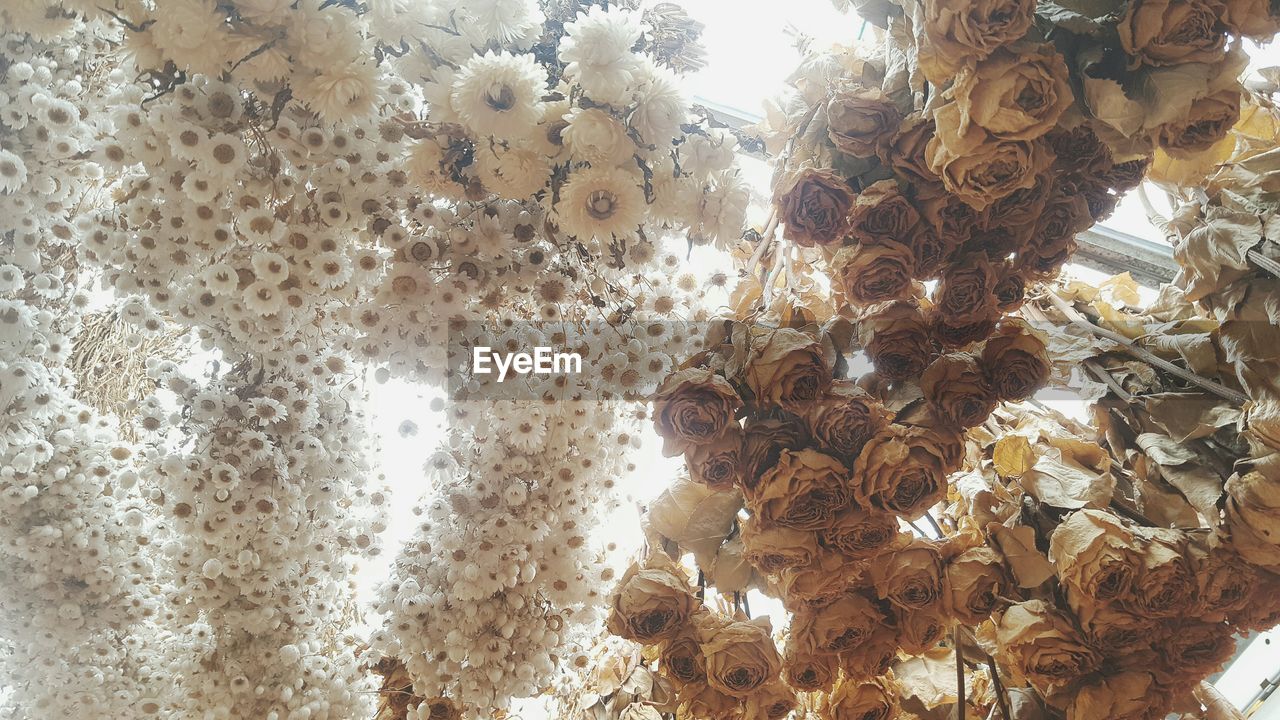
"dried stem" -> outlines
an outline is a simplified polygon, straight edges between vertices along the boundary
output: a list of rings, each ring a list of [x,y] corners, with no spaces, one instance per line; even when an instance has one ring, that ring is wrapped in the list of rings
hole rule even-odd
[[[1260,268],[1266,271],[1276,278],[1280,278],[1280,264],[1269,258],[1254,250],[1247,251],[1247,259],[1252,262]]]
[[[953,641],[956,658],[957,694],[958,698],[957,705],[957,720],[965,720],[966,712],[966,696],[964,680],[964,667],[963,658],[960,641],[960,630],[958,625],[953,631]]]
[[[1008,705],[1008,701],[1005,689],[1000,678],[996,663],[993,657],[987,654],[987,663],[989,671],[991,675],[998,706],[1001,714],[1001,720],[1012,720],[1012,716]]]

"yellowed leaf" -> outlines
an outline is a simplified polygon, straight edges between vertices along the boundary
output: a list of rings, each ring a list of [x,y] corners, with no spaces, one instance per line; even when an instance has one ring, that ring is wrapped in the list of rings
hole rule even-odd
[[[1002,477],[1020,477],[1033,467],[1036,461],[1036,455],[1027,438],[1020,435],[1007,435],[996,441],[993,453],[993,459],[997,473]]]
[[[1045,555],[1036,548],[1034,528],[1024,525],[995,524],[987,528],[997,548],[1004,557],[1020,587],[1025,588],[1037,587],[1054,574],[1054,568]]]
[[[928,709],[956,703],[958,699],[955,664],[956,660],[954,649],[939,647],[931,650],[922,655],[899,662],[893,668],[894,676],[898,682],[903,696],[916,698]]]
[[[648,522],[658,533],[676,542],[680,547],[693,553],[699,566],[710,569],[717,551],[732,528],[735,516],[742,505],[742,495],[736,490],[725,491],[715,490],[686,478],[680,478],[656,499],[649,510]]]
[[[1026,491],[1041,502],[1060,509],[1077,509],[1085,507],[1104,508],[1109,505],[1114,489],[1114,477],[1109,473],[1100,473],[1089,468],[1047,454],[1041,456],[1030,471],[1021,477],[1019,482]]]

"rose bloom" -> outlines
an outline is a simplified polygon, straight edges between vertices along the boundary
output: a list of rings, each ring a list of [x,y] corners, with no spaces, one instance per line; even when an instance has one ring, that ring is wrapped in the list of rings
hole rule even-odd
[[[1258,577],[1258,572],[1232,551],[1224,547],[1205,548],[1206,541],[1194,536],[1189,551],[1198,585],[1196,594],[1197,604],[1191,614],[1207,621],[1220,621],[1229,617],[1245,607],[1253,593]]]
[[[612,601],[612,606],[607,621],[608,630],[614,635],[646,644],[652,644],[674,637],[690,617],[699,602],[689,591],[687,579],[673,563],[656,554],[643,566],[634,563],[622,577]]]
[[[699,685],[678,694],[679,702],[677,715],[681,717],[695,717],[701,720],[737,720],[740,715],[741,699],[716,689],[708,685]]]
[[[978,226],[987,231],[995,228],[1012,229],[1012,236],[1017,239],[1012,249],[1016,250],[1022,244],[1024,238],[1029,238],[1036,222],[1054,191],[1054,182],[1047,173],[1037,178],[1035,183],[1029,187],[1020,189],[988,206],[979,216]]]
[[[895,514],[908,520],[914,520],[924,515],[930,507],[946,497],[948,466],[946,449],[926,431],[913,429],[899,424],[892,424],[870,441],[853,465],[854,499],[864,507],[872,507]]]
[[[995,137],[1012,140],[1031,140],[1044,135],[1055,126],[1063,113],[1074,102],[1064,60],[1050,44],[1035,45],[1024,44],[999,49],[975,65],[962,69],[956,78],[952,90],[960,116],[988,131]],[[952,116],[945,114],[939,121],[939,128],[953,129],[945,125]]]
[[[947,562],[945,572],[948,587],[947,604],[950,614],[966,624],[976,626],[987,620],[1000,602],[1000,597],[1009,595],[1012,585],[999,554],[988,546],[979,546],[964,551]]]
[[[1112,168],[1112,159],[1111,152],[1087,123],[1069,129],[1058,127],[1053,129],[1045,136],[1055,156],[1053,168],[1059,174],[1094,177],[1103,175]]]
[[[793,616],[791,632],[804,649],[817,654],[833,654],[853,650],[868,638],[877,626],[884,621],[884,617],[877,609],[872,600],[861,594],[850,593],[821,608],[802,610]]]
[[[1264,631],[1280,623],[1280,606],[1275,599],[1280,596],[1280,575],[1260,569],[1256,569],[1256,576],[1250,596],[1240,609],[1229,616],[1231,624],[1245,630]]]
[[[1179,158],[1191,157],[1208,149],[1224,138],[1240,118],[1240,93],[1236,90],[1224,90],[1215,94],[1195,100],[1184,120],[1163,124],[1155,135],[1159,146],[1172,157]]]
[[[890,678],[881,677],[867,680],[859,680],[851,678],[842,678],[831,693],[823,697],[817,713],[822,720],[889,720],[898,717],[897,689]]]
[[[451,699],[444,697],[436,697],[422,701],[428,708],[428,712],[427,716],[428,720],[462,720],[463,716],[463,711]]]
[[[1092,224],[1087,199],[1081,195],[1056,194],[1049,200],[1034,225],[1028,246],[1018,254],[1018,261],[1038,276],[1045,277],[1057,271],[1076,250],[1075,235]]]
[[[861,580],[866,568],[865,563],[853,562],[837,552],[822,549],[814,561],[807,566],[788,568],[779,575],[772,594],[783,601],[784,607],[793,612],[798,612],[806,608],[821,607],[846,594],[853,585]]]
[[[1130,68],[1142,65],[1167,66],[1188,63],[1215,63],[1224,56],[1226,41],[1225,28],[1219,21],[1219,5],[1205,0],[1135,0],[1129,4],[1126,12],[1117,25],[1121,47],[1130,58]]]
[[[912,655],[923,654],[937,645],[949,631],[955,622],[943,612],[940,606],[936,605],[920,609],[902,610],[897,611],[898,641],[903,652]]]
[[[1109,602],[1128,595],[1138,564],[1135,539],[1131,531],[1111,513],[1084,508],[1073,513],[1055,528],[1050,538],[1049,557],[1055,567],[1059,579],[1067,588],[1099,602]]]
[[[931,606],[941,599],[945,591],[942,559],[937,546],[925,538],[916,538],[910,545],[903,549],[879,558],[870,566],[870,576],[878,596],[903,609],[917,609]]]
[[[934,290],[934,301],[937,311],[956,324],[986,319],[995,305],[994,290],[997,280],[995,268],[987,258],[981,255],[967,255],[945,270],[941,280]]]
[[[831,691],[838,675],[839,661],[837,656],[825,653],[816,653],[804,650],[799,642],[793,634],[786,643],[783,661],[783,674],[787,683],[797,690],[804,692]]]
[[[954,426],[967,429],[983,423],[995,408],[998,401],[976,357],[968,353],[949,353],[936,359],[921,376],[920,386],[926,400],[938,416]]]
[[[833,284],[853,304],[863,306],[881,302],[907,298],[911,295],[914,269],[914,256],[909,247],[894,241],[882,240],[874,245],[854,245],[841,248],[835,255],[830,264]]]
[[[765,473],[757,487],[746,494],[746,505],[765,525],[775,524],[802,530],[818,530],[830,526],[836,513],[849,502],[848,469],[835,458],[811,449],[804,449],[797,451],[783,451],[776,466]]]
[[[959,248],[969,243],[979,222],[979,213],[962,199],[948,192],[939,183],[935,194],[917,198],[917,206],[924,221],[931,227],[939,245],[937,253],[943,259],[935,263],[926,263],[919,268],[917,278],[933,278],[942,267],[944,261]]]
[[[993,291],[996,299],[996,308],[1003,313],[1010,313],[1019,309],[1025,303],[1027,276],[1018,266],[1006,261],[998,271],[999,279]]]
[[[899,301],[873,307],[858,322],[859,340],[879,375],[890,381],[898,381],[917,377],[929,363],[934,353],[934,345],[927,325],[916,301]]]
[[[776,464],[783,450],[796,450],[807,446],[810,442],[807,426],[804,421],[793,416],[782,418],[772,418],[749,421],[744,432],[740,481],[744,494],[754,490],[765,472],[773,468]]]
[[[1139,563],[1130,594],[1121,598],[1130,611],[1149,617],[1180,617],[1193,607],[1195,600],[1196,582],[1183,551],[1186,541],[1182,531],[1159,528],[1138,528],[1134,534],[1140,541]]]
[[[784,225],[783,236],[799,245],[809,247],[842,242],[849,226],[848,215],[854,201],[854,195],[845,180],[832,170],[809,167],[793,173],[780,183],[774,201],[779,216]]]
[[[884,166],[891,169],[902,181],[912,185],[925,184],[937,184],[940,178],[928,168],[926,156],[926,147],[935,132],[935,125],[931,116],[927,117],[919,110],[906,116],[892,135],[884,139],[877,150],[877,154]]]
[[[1098,173],[1097,177],[1100,183],[1120,193],[1137,187],[1145,178],[1152,159],[1148,156],[1146,157],[1113,164],[1106,171]]]
[[[1273,569],[1280,564],[1280,499],[1280,482],[1267,476],[1268,469],[1263,467],[1232,475],[1226,482],[1225,525],[1230,534],[1230,546],[1247,562]]]
[[[848,237],[857,243],[874,244],[884,241],[903,242],[911,230],[920,220],[918,212],[901,193],[897,183],[892,180],[881,180],[870,185],[859,194],[850,212],[850,229]]]
[[[849,463],[855,458],[867,441],[889,423],[890,415],[882,404],[850,380],[836,380],[822,397],[809,408],[806,418],[813,438],[823,450]]]
[[[727,380],[708,369],[692,367],[674,372],[664,380],[653,397],[655,430],[664,439],[663,454],[668,457],[684,453],[692,446],[710,443],[718,438],[730,427],[736,425],[735,414],[742,405],[741,400]]]
[[[897,628],[889,623],[877,628],[869,639],[853,651],[840,654],[839,661],[846,677],[863,679],[885,675],[898,658],[899,641]]]
[[[939,312],[935,306],[927,317],[930,323],[931,336],[944,348],[953,350],[965,348],[973,343],[986,339],[994,329],[1000,314],[995,307],[989,309],[985,317],[967,322],[955,321]]]
[[[950,75],[970,61],[983,59],[995,50],[1024,36],[1031,25],[1035,6],[1034,0],[964,0],[958,3],[945,0],[924,0],[923,15],[918,33],[920,67],[925,77],[935,84],[942,85],[952,79]]]
[[[831,383],[832,373],[821,341],[806,333],[790,328],[766,330],[753,335],[744,373],[745,382],[755,396],[756,407],[779,407],[796,414],[803,414]]]
[[[885,512],[864,510],[859,508],[850,507],[844,509],[836,516],[832,526],[819,531],[820,542],[825,546],[855,560],[867,560],[889,551],[903,547],[909,543],[911,534],[900,531],[895,515]]]
[[[939,108],[938,133],[930,142],[927,150],[930,169],[941,178],[946,189],[978,211],[1019,189],[1031,187],[1039,175],[1047,170],[1053,161],[1052,151],[1042,137],[1032,140],[1007,140],[993,137],[976,125],[972,125],[963,133],[943,133],[944,122],[959,122],[958,118],[953,120],[948,105]]]
[[[700,638],[703,653],[708,686],[730,696],[741,698],[745,697],[778,677],[781,667],[781,660],[771,635],[771,627],[768,618],[757,618],[751,621],[734,622]]]
[[[1102,658],[1084,643],[1068,618],[1039,599],[1014,604],[1004,612],[996,627],[996,639],[1000,652],[1008,663],[1017,668],[1042,695],[1049,696],[1097,669]]]
[[[793,690],[780,681],[775,681],[768,684],[747,699],[741,720],[784,720],[797,706],[797,701]]]
[[[813,562],[820,552],[814,533],[779,526],[763,528],[755,517],[742,522],[742,538],[745,548],[744,557],[749,563],[763,574],[772,575],[793,567],[804,567]]]
[[[718,438],[709,443],[693,446],[687,451],[686,460],[691,479],[712,488],[723,490],[731,489],[740,482],[743,454],[742,448],[743,434],[737,427],[731,427]]]
[[[1050,371],[1050,362],[1046,345],[1039,335],[1022,320],[1015,318],[1006,318],[997,327],[994,335],[987,340],[982,348],[980,364],[992,389],[1001,401],[1020,401],[1030,397],[1048,382]]]
[[[867,87],[855,83],[843,82],[831,92],[826,105],[829,138],[840,152],[857,157],[875,157],[877,145],[898,128],[901,118],[896,106],[879,88]]]
[[[1232,627],[1223,623],[1208,623],[1189,621],[1185,617],[1167,621],[1175,624],[1167,636],[1157,643],[1155,656],[1163,662],[1165,672],[1174,677],[1203,677],[1218,671],[1234,655],[1235,639],[1232,634]]]
[[[1114,673],[1094,676],[1078,690],[1067,708],[1067,720],[1096,720],[1103,718],[1110,720],[1163,720],[1170,712],[1172,704],[1171,690],[1159,685],[1152,674],[1139,670],[1125,670]]]
[[[704,684],[706,679],[705,664],[696,632],[685,631],[662,644],[659,658],[661,671],[678,689],[690,686],[698,686]]]
[[[1234,34],[1265,42],[1269,42],[1280,30],[1280,18],[1271,13],[1269,0],[1230,0],[1223,3],[1222,21]]]
[[[1075,593],[1069,593],[1069,599],[1082,631],[1090,646],[1109,657],[1118,657],[1141,652],[1149,648],[1167,632],[1156,618],[1138,616],[1125,610],[1118,604],[1103,604]]]
[[[946,421],[938,416],[928,403],[916,403],[899,412],[895,423],[906,428],[906,435],[909,442],[927,444],[935,448],[942,462],[942,471],[944,475],[959,470],[963,464],[966,443],[964,434],[958,431]]]

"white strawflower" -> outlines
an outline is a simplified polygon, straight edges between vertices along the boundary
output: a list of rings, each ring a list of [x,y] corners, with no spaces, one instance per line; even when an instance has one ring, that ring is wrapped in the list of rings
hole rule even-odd
[[[491,51],[482,56],[475,56],[460,68],[452,84],[451,103],[461,122],[477,135],[490,135],[504,139],[519,139],[530,133],[541,116],[540,98],[545,90],[545,71],[531,54],[513,55],[507,52],[495,53]]]
[[[506,147],[495,145],[481,145],[476,151],[477,174],[484,188],[503,197],[515,200],[523,200],[536,193],[546,185],[551,173],[551,167],[545,156],[520,144]]]
[[[737,139],[725,129],[713,128],[705,134],[691,132],[680,146],[680,162],[682,170],[699,179],[706,178],[712,174],[730,168],[733,164],[736,155]]]
[[[408,171],[411,179],[426,192],[447,197],[457,196],[463,188],[454,182],[444,164],[445,158],[444,151],[435,137],[427,137],[412,146],[408,161]]]
[[[26,166],[20,157],[0,147],[0,193],[15,193],[27,182],[27,171]]]
[[[696,223],[691,223],[690,237],[700,244],[714,243],[719,249],[727,249],[734,242],[741,238],[747,211],[751,198],[750,186],[735,171],[722,171],[712,175],[698,203]]]
[[[575,173],[561,191],[560,203],[555,207],[559,214],[561,228],[566,232],[581,239],[596,237],[607,238],[612,235],[628,235],[634,232],[644,218],[646,205],[644,194],[634,175],[619,169],[601,169],[593,168]]]
[[[148,30],[154,35],[156,44],[174,54],[184,51],[191,52],[199,49],[212,38],[225,19],[216,11],[216,3],[212,0],[171,0],[155,13],[155,22]],[[184,60],[186,58],[178,57],[171,59]]]
[[[607,10],[593,5],[588,12],[578,14],[577,20],[564,26],[566,35],[560,41],[559,58],[566,63],[565,75],[581,85],[588,96],[597,101],[618,105],[626,105],[627,91],[639,66],[639,57],[630,51],[641,35],[640,17],[634,13],[616,8]]]
[[[356,62],[344,67],[326,71],[294,86],[294,95],[322,117],[326,122],[337,122],[365,115],[374,107],[378,89],[377,69],[372,63]]]
[[[576,108],[565,117],[568,124],[561,132],[562,138],[575,158],[589,163],[593,166],[615,166],[631,160],[636,150],[624,124],[603,110]]]
[[[533,0],[473,0],[467,3],[466,10],[472,21],[467,29],[483,41],[476,45],[483,46],[488,39],[503,45],[513,44],[520,47],[528,47],[537,37],[545,17]]]
[[[293,0],[235,0],[233,4],[240,17],[257,22],[271,22],[278,21],[286,17],[290,10]]]
[[[630,124],[639,134],[644,143],[657,146],[660,151],[674,138],[681,134],[681,125],[686,119],[686,102],[680,90],[679,80],[673,71],[646,60],[637,79],[635,97],[636,107],[629,119]]]

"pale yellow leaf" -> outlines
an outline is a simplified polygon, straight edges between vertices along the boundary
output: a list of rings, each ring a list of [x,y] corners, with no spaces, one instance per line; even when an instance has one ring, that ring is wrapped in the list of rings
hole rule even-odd
[[[997,473],[1003,478],[1014,477],[1020,477],[1033,467],[1036,461],[1036,455],[1027,438],[1020,435],[1007,435],[996,442],[993,452],[993,459]]]

